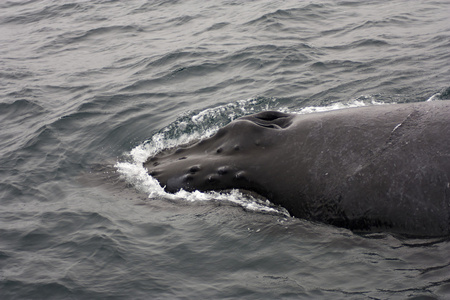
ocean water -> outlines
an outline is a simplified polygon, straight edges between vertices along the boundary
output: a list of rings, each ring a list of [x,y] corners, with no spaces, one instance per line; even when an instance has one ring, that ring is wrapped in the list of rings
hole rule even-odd
[[[14,0],[0,2],[0,299],[450,299],[450,239],[407,239],[385,234],[358,235],[347,230],[289,217],[283,209],[238,193],[192,193],[166,194],[142,169],[141,162],[160,149],[207,136],[237,117],[267,109],[304,113],[343,107],[450,99],[450,1],[369,0],[271,1],[196,0],[176,1],[53,0],[31,1]]]

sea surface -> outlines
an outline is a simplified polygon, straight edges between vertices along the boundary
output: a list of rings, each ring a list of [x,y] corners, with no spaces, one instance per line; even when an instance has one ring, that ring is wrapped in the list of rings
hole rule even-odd
[[[450,1],[355,0],[282,1],[264,0],[244,1],[222,0],[213,1],[71,0],[6,0],[0,2],[0,299],[450,299],[450,239],[409,239],[383,233],[362,235],[347,230],[290,217],[283,209],[233,191],[229,194],[193,192],[169,195],[142,169],[142,161],[161,149],[211,135],[220,127],[241,116],[269,109],[301,113],[356,106],[450,99]],[[443,132],[443,138],[450,138],[449,132]]]

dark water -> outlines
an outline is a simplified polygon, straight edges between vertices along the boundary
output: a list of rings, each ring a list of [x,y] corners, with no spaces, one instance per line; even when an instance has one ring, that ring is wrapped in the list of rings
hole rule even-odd
[[[449,98],[450,76],[450,1],[262,1],[111,1],[15,1],[1,1],[0,13],[0,299],[375,299],[450,299],[450,244],[448,240],[408,240],[385,234],[361,236],[346,230],[287,217],[281,212],[272,212],[264,203],[259,205],[239,195],[198,194],[166,195],[139,168],[141,159],[162,147],[183,142],[201,136],[239,116],[269,108],[298,112],[307,107],[369,105],[373,103],[424,101],[430,98]]]

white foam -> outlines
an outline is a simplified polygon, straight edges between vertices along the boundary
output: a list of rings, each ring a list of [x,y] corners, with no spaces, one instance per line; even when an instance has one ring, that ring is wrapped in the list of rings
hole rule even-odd
[[[342,109],[360,107],[372,105],[385,105],[386,103],[378,101],[377,101],[370,96],[363,96],[356,99],[355,99],[345,103],[341,102],[334,103],[330,105],[326,106],[313,106],[301,108],[298,112],[297,110],[296,113],[303,114],[329,111]],[[358,99],[364,99],[365,101],[361,100]],[[370,101],[369,104],[367,101]]]
[[[436,101],[440,100],[441,93],[437,93],[431,96],[431,97],[426,100],[427,102]]]
[[[118,162],[115,166],[123,178],[134,186],[139,190],[148,194],[149,199],[163,198],[167,199],[193,202],[200,201],[224,201],[236,204],[250,211],[263,212],[267,213],[280,214],[289,217],[289,213],[285,209],[277,207],[273,207],[269,201],[264,202],[253,197],[242,193],[238,190],[232,190],[226,193],[212,192],[201,192],[199,191],[189,192],[182,190],[174,194],[166,193],[163,188],[159,185],[158,181],[149,175],[142,164],[123,162]]]

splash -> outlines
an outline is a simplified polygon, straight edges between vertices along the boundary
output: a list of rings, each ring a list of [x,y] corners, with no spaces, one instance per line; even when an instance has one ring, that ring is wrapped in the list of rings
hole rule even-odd
[[[364,95],[346,102],[338,102],[325,106],[312,106],[304,107],[297,111],[293,111],[294,113],[303,114],[328,111],[335,110],[350,108],[360,107],[374,105],[383,105],[387,103],[380,101],[376,100],[373,96],[369,95]]]

